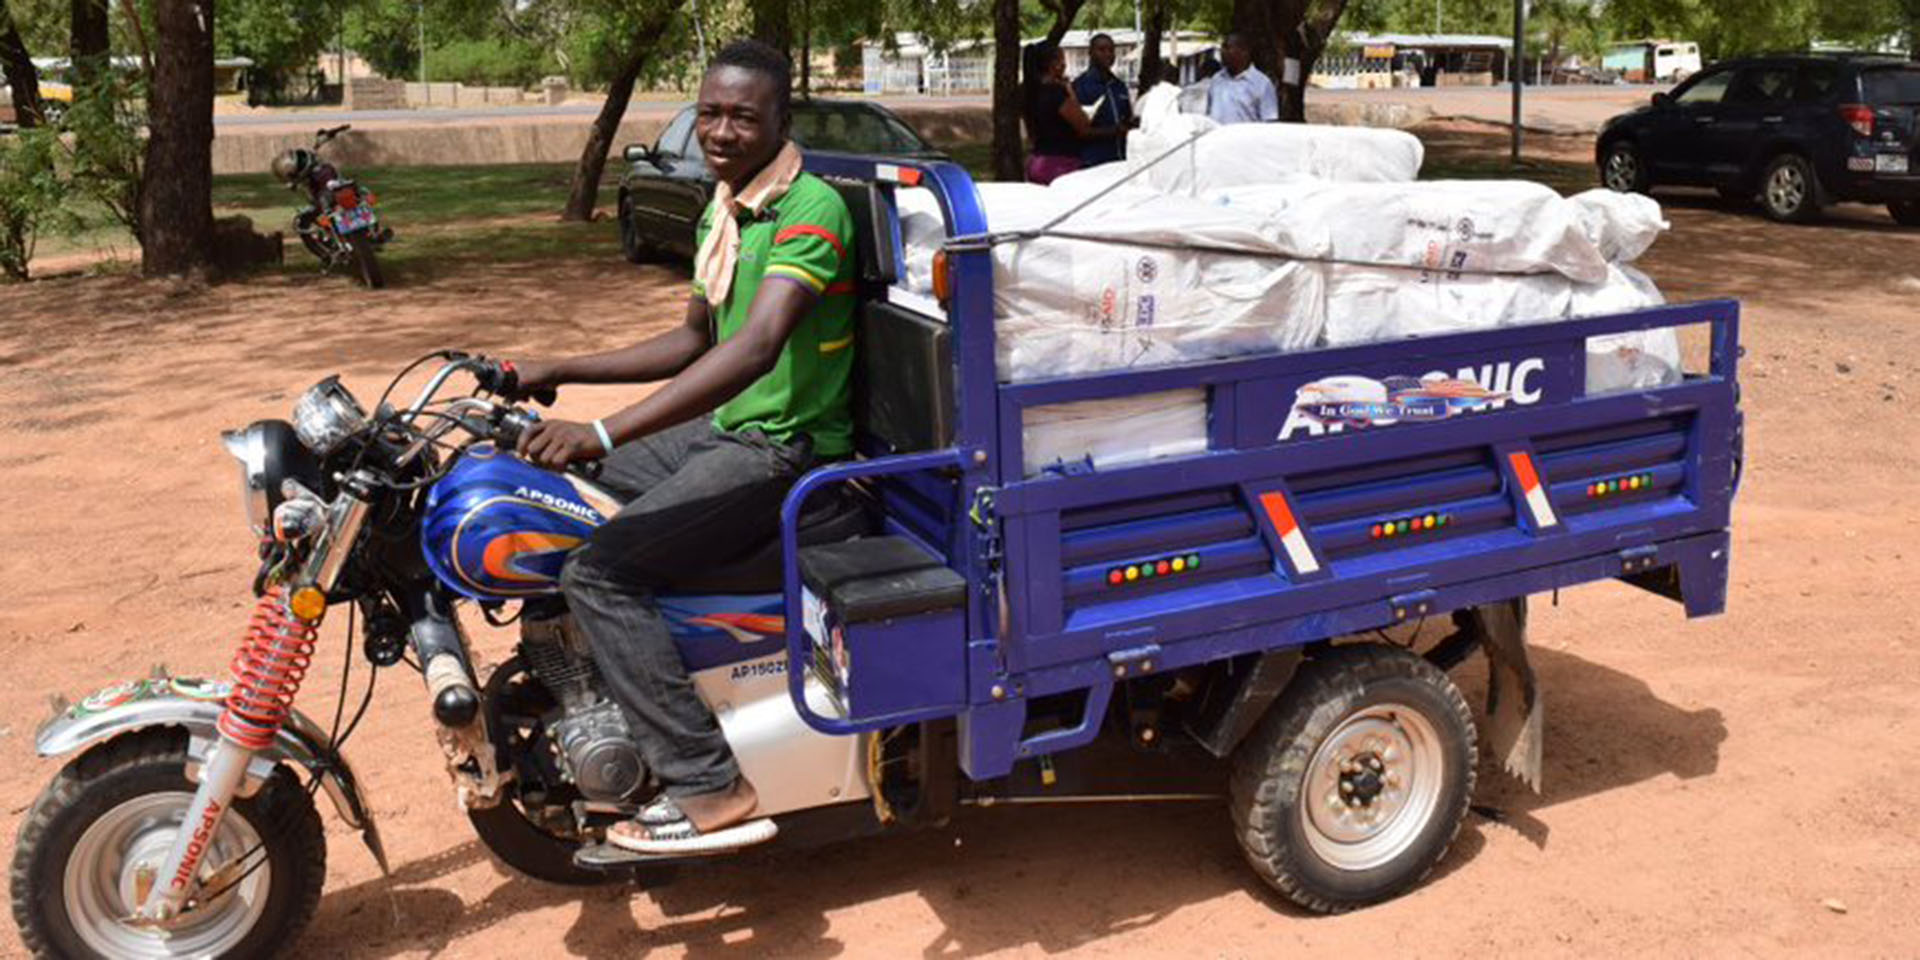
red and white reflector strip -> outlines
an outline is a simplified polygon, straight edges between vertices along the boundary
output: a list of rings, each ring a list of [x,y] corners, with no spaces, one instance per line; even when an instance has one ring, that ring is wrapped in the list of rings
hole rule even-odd
[[[918,186],[922,180],[922,171],[912,168],[905,168],[892,164],[875,164],[875,178],[885,181],[897,183],[907,186]]]
[[[1295,571],[1300,574],[1309,574],[1319,570],[1320,566],[1293,515],[1283,494],[1276,491],[1260,494],[1260,501]]]
[[[1557,524],[1557,519],[1547,493],[1540,480],[1531,457],[1526,452],[1513,452],[1508,455],[1510,464],[1537,527],[1549,527]]]

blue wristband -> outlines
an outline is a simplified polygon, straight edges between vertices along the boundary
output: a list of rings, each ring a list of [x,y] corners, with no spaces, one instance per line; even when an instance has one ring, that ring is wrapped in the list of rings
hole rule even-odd
[[[592,422],[592,426],[606,454],[610,455],[613,451],[614,445],[609,434],[602,420],[598,419]]]

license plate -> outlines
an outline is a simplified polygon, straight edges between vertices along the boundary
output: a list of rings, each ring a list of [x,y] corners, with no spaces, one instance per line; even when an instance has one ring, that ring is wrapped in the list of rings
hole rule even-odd
[[[1879,173],[1904,174],[1909,173],[1909,157],[1902,155],[1879,155],[1874,158],[1874,172]]]
[[[337,232],[346,233],[361,229],[370,225],[374,222],[375,216],[373,209],[369,206],[363,204],[350,210],[344,210],[336,214],[335,219]]]

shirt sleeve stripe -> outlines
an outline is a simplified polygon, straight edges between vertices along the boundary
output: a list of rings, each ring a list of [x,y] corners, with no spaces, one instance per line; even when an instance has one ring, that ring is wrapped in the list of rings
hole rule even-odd
[[[771,276],[781,276],[786,277],[804,282],[817,293],[823,293],[827,285],[806,270],[796,265],[782,263],[769,265],[765,269],[765,274]]]
[[[833,353],[846,348],[851,345],[854,339],[852,335],[835,340],[823,342],[819,345],[819,352],[823,354]]]
[[[827,295],[849,295],[855,292],[854,284],[850,281],[840,281],[827,286],[823,293]]]
[[[785,228],[776,233],[774,240],[774,246],[805,236],[818,236],[828,241],[834,248],[839,257],[845,258],[845,249],[841,240],[831,231],[821,226],[810,224],[800,224]]]

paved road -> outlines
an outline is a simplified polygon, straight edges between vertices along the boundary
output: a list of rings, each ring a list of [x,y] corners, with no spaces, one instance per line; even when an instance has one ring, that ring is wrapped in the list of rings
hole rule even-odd
[[[477,123],[535,123],[558,119],[582,119],[598,113],[596,103],[571,103],[557,106],[505,106],[362,111],[328,110],[279,110],[215,115],[216,127],[240,129],[312,129],[344,123],[374,127],[426,127],[471,125]],[[1636,85],[1529,87],[1525,92],[1525,124],[1561,132],[1592,132],[1609,117],[1646,102],[1654,87]],[[1511,114],[1509,87],[1450,87],[1366,91],[1314,90],[1309,98],[1317,102],[1401,102],[1431,108],[1437,114],[1505,124]],[[921,97],[885,97],[879,101],[888,105],[936,106],[955,109],[982,108],[990,104],[987,96]],[[633,103],[625,115],[629,118],[665,117],[685,103],[678,100],[650,100]]]

